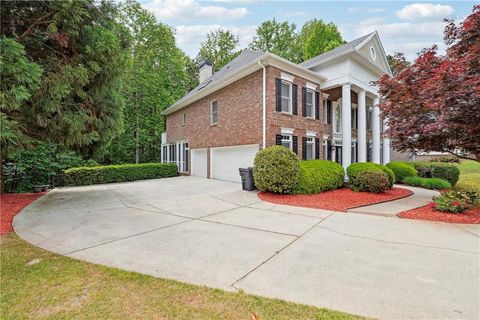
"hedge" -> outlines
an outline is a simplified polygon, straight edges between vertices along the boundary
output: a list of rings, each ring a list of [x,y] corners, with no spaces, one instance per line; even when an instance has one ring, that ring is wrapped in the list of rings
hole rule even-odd
[[[458,180],[460,175],[460,171],[456,165],[454,164],[435,162],[425,162],[422,161],[418,162],[410,162],[406,163],[414,167],[417,171],[419,176],[425,178],[438,178],[449,181],[452,186],[456,184]]]
[[[326,160],[306,160],[300,162],[300,171],[297,185],[293,193],[304,194],[313,194],[339,188],[343,186],[344,178],[344,169],[340,164]]]
[[[440,190],[451,189],[451,184],[447,181],[442,179],[436,178],[432,178],[412,177],[409,177],[405,178],[404,183],[410,186],[417,187],[419,187],[427,189]]]
[[[418,175],[417,170],[410,165],[406,163],[402,162],[391,162],[386,165],[386,167],[387,167],[393,171],[395,176],[396,181],[402,181],[407,177],[412,176],[416,176]]]
[[[272,146],[258,152],[254,161],[253,174],[256,187],[261,191],[266,191],[276,193],[292,193],[298,181],[299,171],[299,161],[297,155],[292,151],[282,146]]]
[[[347,174],[349,178],[350,183],[355,183],[356,176],[361,172],[367,171],[372,172],[383,172],[387,175],[389,182],[389,188],[392,188],[395,181],[395,176],[393,171],[385,166],[369,162],[363,163],[354,163],[350,165],[347,169]]]
[[[152,179],[170,177],[176,176],[178,171],[176,164],[170,163],[147,163],[143,164],[131,164],[115,165],[88,167],[80,167],[64,170],[64,179],[65,185],[72,186],[79,186],[97,184],[111,183],[132,181],[146,179]]]

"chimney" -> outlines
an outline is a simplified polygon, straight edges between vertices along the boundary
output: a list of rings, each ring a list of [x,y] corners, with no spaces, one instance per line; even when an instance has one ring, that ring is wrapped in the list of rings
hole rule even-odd
[[[203,60],[199,65],[199,81],[200,85],[202,83],[208,78],[213,75],[212,74],[213,69],[212,66],[212,62],[211,62],[207,60]]]

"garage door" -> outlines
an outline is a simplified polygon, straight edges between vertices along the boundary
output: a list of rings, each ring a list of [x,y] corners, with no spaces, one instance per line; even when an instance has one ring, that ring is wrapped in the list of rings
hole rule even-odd
[[[207,149],[192,149],[191,152],[191,175],[195,176],[206,177],[207,177]]]
[[[238,182],[241,182],[238,169],[242,167],[249,167],[253,166],[254,159],[256,154],[259,150],[259,145],[245,145],[241,146],[211,148],[211,170],[212,178],[222,180]]]

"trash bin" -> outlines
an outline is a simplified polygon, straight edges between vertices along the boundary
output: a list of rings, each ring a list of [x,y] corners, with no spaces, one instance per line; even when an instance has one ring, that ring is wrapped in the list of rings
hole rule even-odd
[[[253,191],[257,188],[255,188],[253,173],[253,168],[251,167],[247,167],[249,168],[239,168],[239,173],[241,177],[242,183],[242,189],[245,190],[249,191]]]

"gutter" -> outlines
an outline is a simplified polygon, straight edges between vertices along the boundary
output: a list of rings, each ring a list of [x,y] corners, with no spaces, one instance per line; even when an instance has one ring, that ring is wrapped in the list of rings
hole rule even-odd
[[[258,60],[258,64],[262,67],[263,74],[262,89],[262,149],[266,149],[266,68],[262,61]]]

